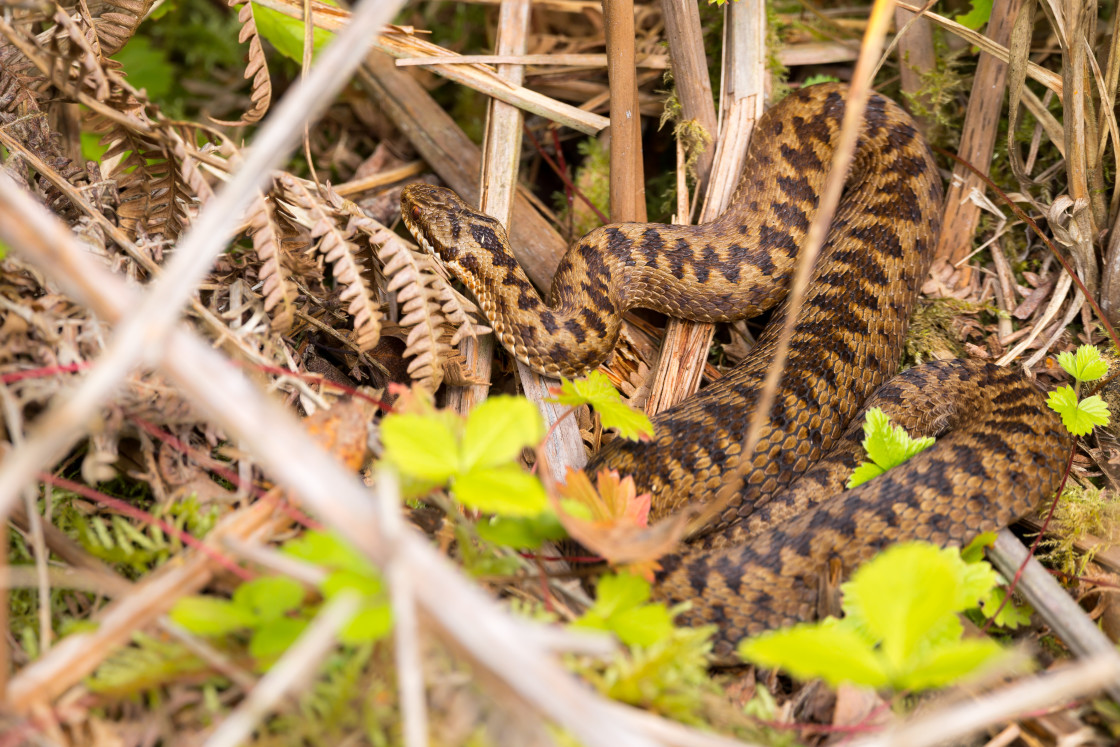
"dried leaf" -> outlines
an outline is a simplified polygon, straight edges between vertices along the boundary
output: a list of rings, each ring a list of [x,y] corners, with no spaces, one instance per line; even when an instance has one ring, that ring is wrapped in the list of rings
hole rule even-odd
[[[271,327],[276,333],[285,334],[290,330],[294,320],[295,288],[289,281],[283,265],[282,231],[277,222],[272,204],[262,193],[251,205],[247,216],[250,226],[248,232],[253,241],[254,248],[261,263],[259,274],[263,284],[264,310],[271,315]]]
[[[629,476],[621,480],[617,471],[601,470],[594,488],[586,472],[569,469],[565,485],[559,490],[560,498],[573,501],[589,510],[590,519],[580,518],[565,510],[562,502],[556,501],[560,521],[571,537],[592,552],[601,556],[613,565],[623,565],[626,570],[651,580],[658,567],[657,559],[673,550],[684,535],[690,513],[682,512],[660,522],[652,528],[647,526],[650,507],[650,494],[637,495],[634,480]]]
[[[243,2],[238,18],[242,26],[239,36],[239,43],[249,42],[249,58],[243,78],[252,80],[251,99],[252,105],[241,117],[238,121],[216,121],[220,124],[230,126],[243,126],[259,122],[268,110],[271,100],[272,89],[270,76],[260,36],[258,32],[254,15],[254,3],[242,0],[228,0],[228,6],[235,7]]]
[[[285,197],[305,212],[311,227],[311,237],[320,239],[319,250],[332,265],[334,278],[342,288],[341,300],[347,303],[347,311],[352,316],[355,333],[355,346],[362,352],[372,350],[380,338],[382,313],[375,291],[366,280],[358,246],[350,240],[354,232],[352,228],[340,228],[339,223],[344,212],[336,205],[329,204],[318,194],[311,191],[303,182],[288,174],[283,174],[279,181]],[[328,198],[341,203],[341,198],[328,192]]]

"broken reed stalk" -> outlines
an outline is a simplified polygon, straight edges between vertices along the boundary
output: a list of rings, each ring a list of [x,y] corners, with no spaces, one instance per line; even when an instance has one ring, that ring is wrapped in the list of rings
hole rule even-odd
[[[481,211],[496,218],[508,227],[512,216],[517,184],[517,168],[520,161],[522,116],[515,107],[492,98],[489,103],[479,186],[479,207]],[[480,383],[464,387],[450,387],[447,392],[448,404],[463,415],[487,397],[496,342],[493,334],[480,338],[465,338],[460,345],[460,350],[466,360],[465,369]],[[523,0],[504,0],[500,6],[495,53],[502,56],[523,55],[526,51],[530,6]],[[519,65],[498,65],[498,77],[520,86],[524,79],[524,68]]]
[[[816,259],[827,237],[835,211],[838,205],[854,153],[870,93],[871,75],[882,48],[894,9],[894,0],[876,0],[862,42],[860,55],[853,74],[837,143],[816,212],[800,248],[787,297],[781,331],[746,432],[742,439],[741,459],[731,475],[726,477],[714,500],[710,501],[690,527],[693,532],[706,525],[735,500],[747,472],[754,465],[750,455],[754,453],[763,427],[769,420],[771,410],[787,360],[790,341]]]
[[[766,10],[762,0],[742,0],[726,5],[721,124],[709,149],[714,148],[714,165],[699,220],[700,224],[712,221],[726,208],[736,188],[753,128],[764,107],[768,77],[766,53]],[[698,390],[714,329],[713,325],[671,319],[667,326],[646,410],[652,415],[681,401]],[[678,86],[692,86],[691,74],[707,79],[707,70],[689,68],[677,81]],[[686,119],[701,119],[707,116],[703,112],[692,111],[685,114]],[[679,216],[678,221],[687,222],[689,216]],[[684,60],[692,60],[692,55],[683,55]]]
[[[633,0],[603,0],[603,7],[610,92],[610,217],[612,222],[645,222],[647,218],[645,200],[645,188],[642,160],[641,126],[635,63],[635,33]]]
[[[945,282],[951,287],[960,288],[968,286],[973,278],[971,269],[967,264],[955,271],[950,267],[963,260],[971,249],[982,209],[969,198],[971,191],[983,188],[978,179],[958,166],[954,170],[944,202],[942,226],[934,256],[934,274],[943,273]],[[982,54],[979,61],[963,125],[959,155],[966,161],[984,168],[990,164],[999,130],[1007,71],[1007,64],[991,56]],[[1022,0],[995,0],[987,35],[998,44],[1006,44],[1010,37],[1012,24]]]

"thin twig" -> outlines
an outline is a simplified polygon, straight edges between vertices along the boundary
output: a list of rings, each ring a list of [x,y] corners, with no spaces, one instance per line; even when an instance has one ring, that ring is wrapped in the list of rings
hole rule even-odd
[[[1120,661],[1113,655],[1091,659],[1042,675],[1025,680],[987,695],[914,718],[883,734],[853,743],[850,747],[926,747],[954,741],[978,732],[990,726],[1003,724],[1023,714],[1058,703],[1066,702],[1096,692],[1120,679]]]
[[[406,747],[424,747],[428,742],[428,721],[423,669],[419,638],[419,629],[413,585],[415,581],[410,569],[400,561],[393,549],[404,530],[401,514],[401,498],[398,481],[392,469],[383,466],[377,471],[376,478],[378,501],[382,523],[389,548],[389,558],[383,570],[388,582],[394,619],[394,635],[398,691],[403,727],[403,742]]]
[[[1113,644],[1033,555],[1034,548],[1029,552],[1010,530],[1004,529],[998,535],[994,546],[988,550],[988,557],[1004,577],[1010,579],[1018,577],[1017,588],[1044,618],[1047,623],[1079,657],[1087,661],[1105,659],[1117,666],[1120,659]],[[1120,703],[1120,677],[1116,677],[1106,688],[1112,698]]]
[[[307,687],[314,682],[314,676],[321,666],[327,652],[336,645],[338,632],[357,612],[363,600],[357,591],[345,590],[329,600],[303,633],[286,651],[229,716],[224,720],[204,743],[206,747],[235,747],[245,742],[263,718],[276,708],[280,701],[291,693]]]
[[[179,327],[170,333],[160,365],[165,374],[218,425],[257,456],[263,468],[376,563],[385,560],[380,528],[365,485],[344,470],[302,431],[289,411],[262,395],[250,381],[208,344]],[[638,733],[620,724],[612,708],[562,669],[534,637],[523,635],[525,623],[512,619],[422,538],[407,530],[400,540],[400,558],[423,582],[415,586],[417,599],[439,634],[449,637],[479,665],[494,672],[546,717],[564,726],[589,747],[623,747],[654,744],[645,726]],[[20,220],[0,220],[0,232],[11,250],[36,265],[72,297],[85,304],[111,323],[134,307],[137,291],[103,268],[79,246],[67,228],[6,176],[0,173],[0,218],[7,207]],[[23,669],[11,685],[9,703],[19,712],[46,696],[63,691],[90,671],[88,660],[94,653],[98,662],[128,637],[108,635],[131,629],[135,622],[122,613],[130,621],[114,625],[63,639],[50,655]],[[148,596],[134,593],[128,598],[138,605]]]
[[[763,426],[769,421],[770,413],[787,360],[790,342],[817,257],[830,229],[854,154],[870,90],[870,74],[878,58],[894,8],[894,0],[876,0],[861,47],[861,53],[854,70],[841,125],[840,133],[829,172],[818,203],[818,208],[799,253],[795,271],[787,297],[783,323],[773,357],[769,364],[747,432],[743,439],[742,458],[732,474],[725,479],[715,499],[707,505],[692,526],[700,526],[708,522],[734,501],[747,472],[754,467],[750,455],[754,453]]]

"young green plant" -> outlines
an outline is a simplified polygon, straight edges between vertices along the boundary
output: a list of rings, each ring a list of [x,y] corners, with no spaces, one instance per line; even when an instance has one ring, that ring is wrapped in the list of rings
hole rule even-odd
[[[998,574],[985,563],[965,563],[956,548],[943,549],[928,543],[915,542],[891,546],[862,566],[842,588],[845,618],[803,624],[749,638],[740,643],[739,654],[746,660],[763,667],[780,667],[799,679],[819,677],[835,686],[844,681],[879,689],[918,691],[945,686],[996,662],[1005,651],[992,639],[965,639],[958,613],[976,606],[998,583]]]

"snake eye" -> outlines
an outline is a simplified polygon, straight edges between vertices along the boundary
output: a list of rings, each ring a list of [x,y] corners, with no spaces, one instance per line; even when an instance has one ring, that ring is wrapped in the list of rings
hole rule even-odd
[[[419,206],[413,205],[411,209],[412,216],[414,220],[419,220],[421,216],[421,210]]]

